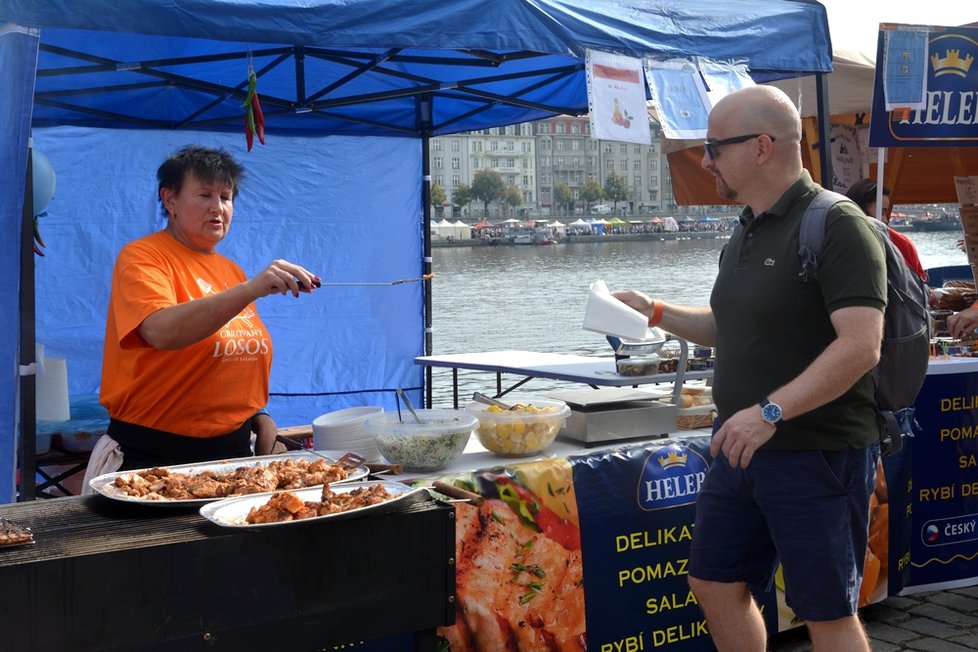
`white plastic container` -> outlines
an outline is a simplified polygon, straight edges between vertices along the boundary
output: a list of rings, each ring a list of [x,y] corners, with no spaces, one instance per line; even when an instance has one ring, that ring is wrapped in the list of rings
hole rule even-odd
[[[364,457],[367,462],[380,462],[380,455],[372,435],[364,430],[364,423],[371,416],[383,412],[383,406],[361,406],[343,409],[322,415],[312,421],[314,449],[319,450],[341,452],[354,452]]]

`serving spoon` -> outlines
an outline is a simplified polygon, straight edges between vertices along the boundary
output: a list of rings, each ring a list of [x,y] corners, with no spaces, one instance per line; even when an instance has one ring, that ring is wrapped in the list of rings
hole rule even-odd
[[[419,425],[424,423],[421,419],[416,412],[412,403],[405,393],[401,388],[397,388],[396,392],[399,399],[403,401],[408,410],[417,422]],[[403,422],[403,418],[399,420]],[[400,413],[399,416],[400,419]]]
[[[508,404],[491,397],[480,392],[476,391],[473,395],[473,400],[484,404],[501,408],[508,411],[515,410],[518,406]]]

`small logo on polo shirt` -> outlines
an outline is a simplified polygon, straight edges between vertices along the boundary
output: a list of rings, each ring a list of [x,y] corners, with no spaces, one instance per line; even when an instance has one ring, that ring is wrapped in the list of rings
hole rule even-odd
[[[766,266],[774,266],[776,261],[772,258],[767,258],[764,262],[765,267]]]

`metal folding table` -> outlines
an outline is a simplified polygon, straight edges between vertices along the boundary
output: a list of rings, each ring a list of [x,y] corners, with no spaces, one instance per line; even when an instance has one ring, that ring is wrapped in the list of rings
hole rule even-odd
[[[617,373],[615,358],[513,350],[472,353],[421,356],[414,358],[417,364],[434,367],[452,368],[453,404],[458,409],[458,371],[462,369],[496,373],[496,398],[501,397],[535,378],[544,378],[584,384],[594,387],[622,387],[667,382],[675,384],[675,395],[679,393],[683,381],[691,379],[703,379],[712,377],[712,369],[697,371],[685,371],[685,360],[681,361],[679,370],[674,373],[662,373],[645,376],[627,376]],[[504,389],[502,378],[503,374],[517,375],[523,378]],[[426,401],[429,406],[432,402],[430,385]]]

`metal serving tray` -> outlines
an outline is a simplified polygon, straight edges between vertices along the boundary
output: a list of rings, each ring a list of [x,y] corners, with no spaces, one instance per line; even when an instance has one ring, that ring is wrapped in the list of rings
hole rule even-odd
[[[385,502],[331,514],[303,519],[268,523],[250,524],[245,520],[251,509],[265,504],[274,494],[282,492],[271,492],[224,499],[204,505],[200,510],[200,515],[219,526],[239,528],[259,528],[292,525],[330,520],[338,520],[388,512],[416,503],[431,500],[430,493],[424,488],[413,488],[405,484],[392,481],[365,481],[353,484],[331,484],[331,490],[335,493],[348,493],[358,488],[381,485],[395,497]],[[322,487],[291,491],[303,501],[320,501],[322,493]]]
[[[296,451],[288,453],[232,459],[202,463],[166,466],[160,466],[171,472],[177,472],[191,475],[209,471],[217,473],[227,473],[243,467],[266,466],[276,461],[325,459],[332,463],[336,462],[335,458],[310,451]],[[198,506],[213,502],[221,498],[209,498],[174,500],[147,499],[128,495],[115,488],[114,483],[117,478],[134,474],[147,469],[115,472],[99,475],[88,482],[91,489],[109,499],[130,503],[166,507],[181,507]],[[351,482],[365,477],[370,473],[366,466],[361,465],[351,470],[349,476],[340,482]],[[329,484],[334,485],[339,484],[335,482]]]

